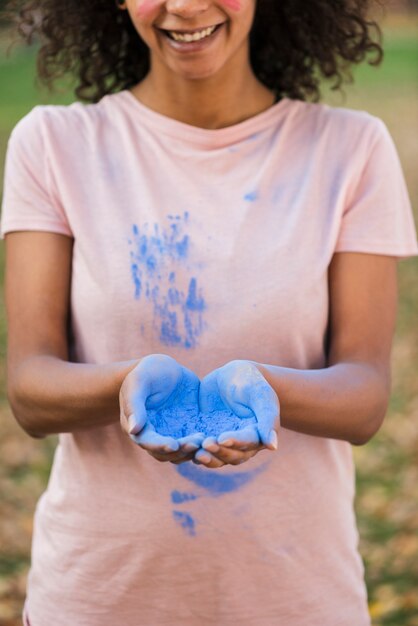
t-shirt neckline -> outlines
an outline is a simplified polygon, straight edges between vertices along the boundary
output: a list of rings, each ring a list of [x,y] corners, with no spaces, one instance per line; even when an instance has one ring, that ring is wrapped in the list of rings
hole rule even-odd
[[[221,147],[242,140],[261,131],[275,121],[287,110],[292,100],[283,98],[264,111],[239,123],[227,127],[216,129],[207,129],[194,126],[166,116],[151,109],[138,100],[129,90],[125,89],[117,94],[133,112],[140,115],[139,120],[155,127],[158,132],[167,134],[175,138],[210,147]]]

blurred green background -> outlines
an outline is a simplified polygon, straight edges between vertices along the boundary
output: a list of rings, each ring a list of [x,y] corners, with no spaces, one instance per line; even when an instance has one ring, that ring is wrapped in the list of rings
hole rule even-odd
[[[418,330],[418,259],[410,259],[399,263],[400,301],[397,330],[393,353],[393,392],[388,415],[379,434],[366,446],[354,449],[357,468],[357,492],[356,505],[360,534],[360,549],[365,562],[370,610],[374,626],[418,626]],[[4,307],[0,305],[0,626],[19,626],[29,562],[33,512],[37,501],[47,482],[56,437],[39,440],[32,439],[21,430],[12,417],[5,396],[5,373],[6,327]],[[418,212],[418,13],[401,11],[393,10],[377,16],[384,30],[385,61],[378,69],[365,65],[355,68],[355,83],[345,87],[346,99],[324,87],[324,100],[332,105],[366,110],[384,120],[393,136],[400,156],[416,217]],[[71,103],[74,99],[71,93],[50,95],[46,90],[41,91],[35,86],[36,47],[14,47],[10,54],[5,54],[11,38],[6,28],[0,31],[0,169],[2,173],[8,136],[14,124],[38,103]],[[4,249],[0,245],[0,267],[2,276]]]

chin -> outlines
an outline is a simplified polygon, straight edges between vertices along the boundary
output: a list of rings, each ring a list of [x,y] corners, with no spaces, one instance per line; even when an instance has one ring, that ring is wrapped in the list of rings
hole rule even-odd
[[[208,66],[205,67],[201,65],[199,66],[196,65],[195,67],[191,67],[185,68],[186,67],[179,68],[169,67],[178,76],[184,79],[198,81],[207,79],[215,76],[219,69],[218,67]]]

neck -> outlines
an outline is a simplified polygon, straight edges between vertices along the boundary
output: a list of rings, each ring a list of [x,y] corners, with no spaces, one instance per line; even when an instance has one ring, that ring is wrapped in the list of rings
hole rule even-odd
[[[228,72],[222,70],[215,75],[202,79],[188,79],[172,73],[164,65],[153,61],[149,74],[131,90],[134,96],[147,107],[163,115],[193,126],[209,129],[218,129],[239,123],[269,108],[274,102],[274,94],[258,81],[249,64],[238,68],[228,68]]]

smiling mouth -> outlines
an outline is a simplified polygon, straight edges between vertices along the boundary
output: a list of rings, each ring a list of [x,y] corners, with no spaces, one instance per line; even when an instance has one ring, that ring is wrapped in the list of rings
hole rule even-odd
[[[158,29],[170,39],[179,42],[186,43],[190,43],[198,41],[205,39],[209,37],[219,29],[223,25],[221,24],[214,25],[206,28],[187,31],[181,30],[172,30]]]

